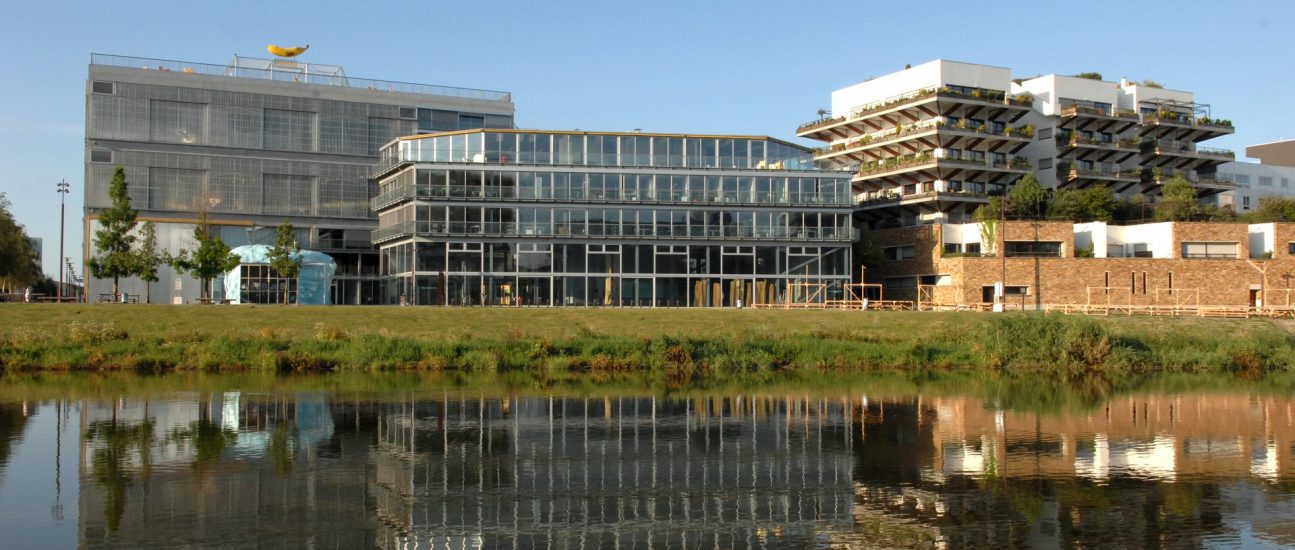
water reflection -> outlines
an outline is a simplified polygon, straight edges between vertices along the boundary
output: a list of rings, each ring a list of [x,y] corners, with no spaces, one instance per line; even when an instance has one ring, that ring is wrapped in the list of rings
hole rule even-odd
[[[356,399],[321,393],[259,394],[229,392],[81,403],[80,542],[84,547],[165,545],[426,548],[908,547],[1219,546],[1254,543],[1295,544],[1295,434],[1295,400],[1228,394],[1143,395],[1120,397],[1094,410],[1064,415],[1004,411],[970,397],[786,396],[735,395],[691,398],[436,395],[398,399]],[[13,407],[0,407],[0,423],[13,421]]]

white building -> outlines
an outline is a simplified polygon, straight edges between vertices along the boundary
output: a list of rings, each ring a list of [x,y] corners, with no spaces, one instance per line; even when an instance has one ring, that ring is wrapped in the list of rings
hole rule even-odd
[[[1004,192],[1024,174],[1034,172],[1046,187],[1072,189],[1105,186],[1123,196],[1142,194],[1155,198],[1162,183],[1179,174],[1189,180],[1203,198],[1233,189],[1232,183],[1218,176],[1218,166],[1236,158],[1232,151],[1199,146],[1200,142],[1235,132],[1230,121],[1213,118],[1209,106],[1197,102],[1191,92],[1167,90],[1154,83],[1114,82],[1075,76],[1049,75],[1013,81],[1010,69],[942,60],[936,60],[832,92],[832,115],[800,126],[798,136],[823,141],[828,145],[815,153],[818,159],[860,163],[853,181],[863,221],[873,228],[924,223],[955,223],[963,221],[991,195]]]
[[[1260,159],[1258,163],[1250,162],[1233,162],[1221,165],[1218,169],[1219,178],[1231,180],[1235,185],[1235,189],[1219,195],[1219,204],[1231,206],[1240,214],[1258,207],[1259,200],[1265,197],[1295,197],[1295,189],[1291,186],[1295,178],[1295,140],[1280,141],[1250,146],[1245,149],[1248,157]]]

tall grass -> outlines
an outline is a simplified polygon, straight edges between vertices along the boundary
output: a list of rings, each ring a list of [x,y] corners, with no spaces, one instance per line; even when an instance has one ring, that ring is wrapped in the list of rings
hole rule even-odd
[[[525,310],[378,308],[261,308],[264,312],[247,308],[148,308],[172,321],[168,325],[131,307],[0,306],[0,319],[17,322],[0,325],[0,367],[7,371],[41,370],[163,372],[243,371],[273,373],[405,371],[500,376],[526,384],[549,385],[579,380],[610,384],[635,380],[672,388],[766,381],[793,372],[812,374],[833,373],[901,372],[919,379],[941,373],[972,371],[1024,377],[1043,376],[1090,387],[1095,394],[1127,377],[1157,372],[1220,373],[1252,378],[1295,372],[1295,338],[1270,321],[1102,319],[1027,313],[997,315],[828,312],[645,310]],[[419,321],[422,329],[395,329]],[[215,311],[202,325],[194,320]]]

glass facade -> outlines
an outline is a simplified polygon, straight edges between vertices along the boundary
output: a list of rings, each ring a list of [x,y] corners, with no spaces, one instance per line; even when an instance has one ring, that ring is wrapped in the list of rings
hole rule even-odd
[[[158,224],[159,241],[171,252],[193,246],[187,237],[195,219],[205,215],[231,246],[273,242],[273,228],[286,220],[303,231],[301,246],[329,254],[338,264],[332,303],[345,304],[378,303],[381,299],[378,254],[369,234],[377,226],[369,201],[376,192],[369,179],[378,150],[398,136],[472,126],[512,128],[513,105],[507,93],[364,80],[280,72],[270,63],[241,57],[228,67],[159,60],[95,55],[92,59],[87,86],[85,204],[88,217],[111,205],[107,190],[116,166],[124,168],[134,209]],[[125,292],[150,296],[153,302],[173,303],[193,301],[199,293],[198,281],[163,270],[163,280],[150,286],[135,279],[123,281]],[[93,279],[86,282],[90,293],[110,292],[111,283]],[[88,225],[85,242],[92,243],[93,224]]]
[[[840,295],[852,272],[849,172],[814,170],[807,150],[765,138],[662,135],[477,131],[395,141],[382,151],[388,160],[379,165],[380,194],[371,202],[380,219],[373,240],[381,246],[381,270],[387,281],[385,302],[434,305],[718,307],[780,303],[788,298],[788,283],[822,283],[824,300]]]

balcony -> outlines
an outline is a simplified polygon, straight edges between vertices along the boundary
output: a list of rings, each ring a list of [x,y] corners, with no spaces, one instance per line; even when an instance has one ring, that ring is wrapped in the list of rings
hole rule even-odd
[[[1189,113],[1164,109],[1143,114],[1142,135],[1152,135],[1158,138],[1164,138],[1184,141],[1197,142],[1234,133],[1235,130],[1230,120],[1222,119],[1216,119],[1205,116],[1197,117]]]
[[[1106,167],[1099,166],[1090,168],[1070,167],[1063,167],[1058,170],[1058,176],[1065,184],[1071,184],[1089,181],[1136,182],[1141,179],[1141,169],[1125,170],[1120,170],[1118,166]]]
[[[831,140],[832,136],[814,135],[820,130],[864,118],[912,104],[937,98],[953,99],[1012,107],[1023,111],[1029,109],[1033,103],[1033,96],[1025,94],[1010,97],[1003,90],[981,89],[972,89],[968,91],[946,87],[926,87],[855,107],[843,116],[816,119],[800,125],[796,132],[799,137],[807,137],[813,139]]]
[[[994,128],[990,125],[969,126],[963,120],[956,124],[951,124],[941,121],[937,121],[898,127],[896,131],[870,134],[844,143],[835,144],[829,147],[815,148],[813,152],[815,158],[821,160],[842,156],[871,147],[898,141],[919,135],[925,135],[935,131],[964,135],[970,137],[995,137],[1027,142],[1033,138],[1035,130],[1033,125],[1024,125],[1013,127]]]
[[[915,193],[904,194],[891,190],[880,191],[860,194],[858,198],[858,204],[860,208],[870,210],[899,205],[914,205],[924,203],[935,205],[946,205],[953,202],[968,203],[989,203],[989,195],[985,193],[957,190],[926,190]]]

